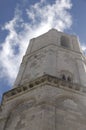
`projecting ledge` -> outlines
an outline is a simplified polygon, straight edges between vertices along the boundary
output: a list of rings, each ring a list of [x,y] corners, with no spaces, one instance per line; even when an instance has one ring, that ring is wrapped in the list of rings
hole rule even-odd
[[[14,98],[15,97],[21,95],[19,94],[24,94],[24,93],[29,91],[33,89],[37,89],[35,88],[38,87],[39,85],[39,88],[42,84],[42,86],[47,84],[48,85],[55,87],[56,87],[68,90],[68,91],[72,91],[77,93],[77,92],[81,94],[86,93],[86,87],[81,86],[78,84],[74,84],[70,82],[68,82],[64,80],[60,79],[56,77],[54,77],[50,75],[47,75],[47,74],[43,76],[38,78],[37,79],[30,82],[25,83],[25,86],[19,85],[19,87],[13,89],[5,93],[4,93],[3,97],[3,101],[1,102],[5,102]]]

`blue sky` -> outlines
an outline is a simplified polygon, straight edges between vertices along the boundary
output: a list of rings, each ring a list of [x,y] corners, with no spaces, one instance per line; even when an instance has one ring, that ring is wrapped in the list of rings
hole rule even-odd
[[[67,33],[76,35],[78,36],[83,50],[85,51],[86,49],[86,28],[85,30],[86,22],[86,0],[7,0],[0,0],[0,99],[1,101],[2,94],[12,88],[14,82],[22,59],[23,54],[24,55],[30,39],[44,33],[50,29],[55,28],[61,31],[63,31]]]

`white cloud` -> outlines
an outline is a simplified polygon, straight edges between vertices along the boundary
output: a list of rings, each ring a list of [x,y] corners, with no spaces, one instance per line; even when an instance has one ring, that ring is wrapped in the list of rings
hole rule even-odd
[[[18,71],[19,65],[28,45],[30,39],[44,33],[50,29],[51,28],[55,28],[61,31],[62,31],[65,29],[70,28],[72,24],[72,20],[71,15],[69,12],[70,8],[71,10],[72,5],[70,0],[57,0],[52,4],[47,3],[46,0],[42,0],[38,3],[33,4],[35,5],[29,5],[31,6],[26,9],[22,9],[26,11],[25,14],[28,18],[28,22],[26,22],[24,17],[22,17],[22,10],[16,9],[14,18],[11,21],[7,22],[3,28],[4,31],[5,29],[9,31],[9,33],[6,38],[2,45],[2,49],[0,52],[0,69],[1,73],[0,78],[7,77],[12,84],[14,80]],[[14,49],[18,46],[18,50]]]
[[[82,46],[82,50],[85,51],[86,51],[86,46]]]
[[[86,57],[86,47],[83,43],[81,47],[82,47],[82,50]]]
[[[57,28],[57,29],[62,31],[63,30],[71,26],[72,22],[71,16],[68,12],[68,11],[66,10],[71,9],[72,5],[70,2],[70,0],[58,0],[52,5],[47,4],[44,6],[43,7],[41,3],[37,3],[34,5],[32,5],[28,10],[27,8],[27,12],[29,19],[31,19],[34,24],[38,22],[39,24],[41,20],[41,24],[42,23],[48,24],[49,28],[52,27]]]

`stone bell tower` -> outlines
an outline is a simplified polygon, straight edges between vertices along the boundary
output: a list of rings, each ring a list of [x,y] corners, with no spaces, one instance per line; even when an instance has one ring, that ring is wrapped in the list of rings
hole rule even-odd
[[[83,54],[76,36],[72,35],[69,35],[62,32],[60,32],[54,29],[51,29],[51,30],[44,34],[36,38],[31,39],[25,55],[23,58],[22,63],[21,63],[18,75],[14,84],[14,88],[3,95],[3,99],[0,111],[0,130],[86,130],[86,59],[84,55]]]

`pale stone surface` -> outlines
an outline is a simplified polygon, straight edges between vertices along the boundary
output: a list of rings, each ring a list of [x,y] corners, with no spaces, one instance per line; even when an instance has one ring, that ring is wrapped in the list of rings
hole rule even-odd
[[[69,74],[73,83],[76,83],[86,86],[86,60],[81,51],[81,49],[78,41],[76,37],[72,35],[68,35],[64,33],[58,31],[54,29],[51,30],[45,34],[42,35],[36,38],[32,39],[24,57],[17,77],[15,82],[14,87],[16,87],[20,85],[23,85],[25,82],[30,81],[45,74],[45,73],[51,75],[61,78],[61,75],[64,74],[65,76]],[[62,38],[63,36],[63,40]]]
[[[3,95],[3,99],[2,104],[0,108],[0,130],[86,130],[86,60],[81,51],[81,50],[80,46],[76,37],[72,35],[68,35],[64,33],[58,31],[54,29],[51,30],[45,34],[31,40],[30,44],[22,61],[19,72],[14,85],[14,89],[11,90]]]
[[[5,103],[3,111],[2,111],[5,116],[7,115],[7,119],[4,130],[28,130],[28,129],[33,130],[33,129],[38,130],[61,130],[67,129],[74,130],[85,130],[86,128],[86,98],[83,94],[79,94],[75,92],[72,92],[72,91],[59,88],[56,87],[51,85],[42,85],[44,86],[39,86],[36,88],[32,89],[32,90],[25,93]],[[0,130],[3,130],[1,127],[3,126],[1,124],[0,126]],[[8,111],[7,109],[8,107],[9,109]],[[7,111],[5,111],[6,108]],[[9,111],[10,109],[10,113]],[[1,119],[1,115],[0,117]]]

